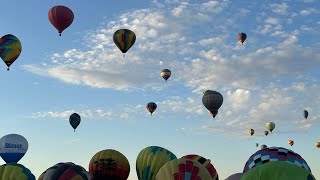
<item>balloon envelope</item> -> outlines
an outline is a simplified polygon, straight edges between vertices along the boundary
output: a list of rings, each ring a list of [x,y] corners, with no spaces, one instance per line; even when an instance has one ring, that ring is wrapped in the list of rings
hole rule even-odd
[[[294,143],[294,141],[290,140],[288,140],[288,143],[291,147]]]
[[[42,173],[38,179],[39,180],[84,180],[90,180],[93,178],[91,174],[84,169],[84,168],[71,162],[65,162],[67,163],[60,162],[62,163],[58,163],[53,166],[49,168],[44,172]]]
[[[234,174],[229,176],[226,180],[240,180],[243,174],[244,173],[236,173]]]
[[[0,180],[35,180],[35,176],[33,175],[29,169],[24,166],[20,164],[14,163],[6,163],[8,164],[1,165],[0,168]]]
[[[168,69],[163,69],[160,74],[162,78],[166,80],[167,81],[171,75],[171,71]]]
[[[0,38],[0,56],[3,60],[7,66],[8,68],[7,70],[9,70],[9,68],[13,62],[20,56],[22,50],[22,46],[20,40],[16,37],[14,35],[8,34]]]
[[[197,161],[189,159],[183,158],[179,158],[181,159],[174,159],[162,166],[156,176],[156,180],[209,180],[212,178],[207,170],[202,164]]]
[[[128,29],[120,29],[116,31],[113,36],[113,40],[116,46],[120,49],[122,53],[125,53],[132,47],[136,40],[136,36],[134,32]]]
[[[172,152],[164,148],[157,146],[151,146],[144,148],[138,155],[136,161],[136,172],[139,180],[155,180],[155,178],[158,172],[163,165],[172,160],[177,158]]]
[[[253,135],[255,131],[253,129],[249,129],[248,131],[251,136]]]
[[[81,118],[79,114],[75,113],[74,112],[71,116],[70,114],[69,121],[70,125],[74,128],[74,132],[76,128],[77,128],[81,121]]]
[[[60,6],[55,6],[50,9],[48,13],[48,18],[51,23],[58,31],[61,37],[61,33],[72,24],[74,17],[72,10],[67,7],[59,5]]]
[[[91,159],[89,165],[89,172],[93,175],[94,179],[102,180],[106,179],[119,180],[125,180],[128,178],[130,171],[130,166],[127,158],[121,153],[115,150],[111,149],[107,149],[97,152]]]
[[[12,162],[16,163],[24,156],[28,149],[28,142],[23,136],[16,134],[10,134],[3,136],[0,140],[0,155],[5,162],[8,163]]]
[[[266,123],[266,127],[271,133],[273,131],[275,127],[275,123],[271,122],[267,122],[269,123]]]
[[[193,154],[188,154],[190,155],[186,155],[181,158],[183,158],[195,160],[202,164],[207,170],[211,176],[211,179],[214,180],[219,180],[218,174],[215,168],[211,163],[211,160],[209,159],[207,159],[199,155]]]
[[[237,37],[238,41],[242,43],[242,45],[245,40],[246,40],[247,36],[245,33],[241,32],[242,33],[239,33]]]
[[[202,102],[205,107],[210,111],[214,118],[217,115],[218,111],[218,110],[221,106],[223,102],[223,97],[219,92],[210,90],[206,90],[208,91],[205,91],[202,98]]]
[[[269,133],[269,131],[264,131],[265,136],[267,136]]]
[[[152,114],[157,108],[157,104],[153,102],[149,102],[146,107],[147,109],[151,114],[152,116]]]
[[[317,148],[320,148],[320,142],[316,142],[315,145]]]
[[[304,118],[307,119],[308,115],[308,111],[306,110],[304,110]]]

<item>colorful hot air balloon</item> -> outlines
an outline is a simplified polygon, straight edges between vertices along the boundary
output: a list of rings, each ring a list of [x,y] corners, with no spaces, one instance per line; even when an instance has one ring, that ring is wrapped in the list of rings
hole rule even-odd
[[[238,41],[242,43],[242,45],[245,40],[246,40],[247,36],[245,33],[241,32],[242,33],[239,33],[237,37]]]
[[[10,163],[12,162],[16,163],[24,156],[28,149],[28,142],[23,136],[16,134],[10,134],[3,136],[0,140],[0,155],[2,158],[6,163]]]
[[[76,128],[77,128],[81,121],[81,118],[79,114],[75,113],[74,112],[71,116],[70,114],[69,121],[70,125],[74,128],[74,132]]]
[[[269,131],[264,131],[265,136],[267,136],[269,133]]]
[[[146,107],[147,109],[151,114],[152,116],[152,114],[157,108],[157,107],[156,103],[152,102],[149,102]]]
[[[9,70],[9,68],[14,61],[18,58],[21,53],[22,49],[21,43],[19,39],[15,36],[10,34],[7,34],[0,38],[0,56],[4,62],[7,66],[7,70]]]
[[[203,93],[202,102],[205,107],[209,110],[213,117],[214,119],[217,114],[218,112],[218,110],[221,106],[223,102],[223,97],[219,92],[210,90],[208,90]]]
[[[263,144],[263,145],[260,146],[260,149],[264,149],[268,147],[267,146]]]
[[[0,166],[0,180],[34,180],[36,179],[34,175],[33,175],[29,169],[24,166],[20,164],[14,163],[8,163]]]
[[[125,56],[125,53],[132,47],[136,40],[136,36],[134,32],[128,29],[120,29],[116,31],[113,36],[113,40],[116,46],[120,49],[123,54],[124,52],[123,56]]]
[[[117,180],[127,180],[128,177],[130,172],[130,166],[128,161],[126,157],[121,153],[115,150],[110,149],[106,149],[98,152],[91,158],[89,165],[89,172],[93,175],[94,179],[95,180],[104,180],[108,179]]]
[[[317,148],[320,148],[320,142],[316,142],[315,145]]]
[[[67,162],[65,163],[59,163],[49,168],[39,176],[38,180],[89,180],[93,179],[92,175],[88,172],[82,167],[71,162]]]
[[[72,10],[67,7],[59,5],[60,6],[55,6],[50,9],[48,13],[48,16],[49,20],[54,27],[58,30],[60,36],[63,31],[71,25],[74,19],[74,15],[72,11]]]
[[[219,180],[218,174],[216,170],[212,164],[211,165],[211,160],[209,159],[207,159],[199,155],[194,154],[190,154],[182,157],[183,158],[195,160],[201,163],[208,171],[211,176],[211,179],[214,180]]]
[[[304,110],[304,118],[307,119],[308,115],[308,111],[306,110]]]
[[[251,136],[253,135],[255,131],[253,129],[249,129],[248,131]]]
[[[155,178],[158,172],[163,165],[172,160],[177,158],[173,153],[166,149],[158,146],[151,146],[144,148],[138,155],[136,161],[136,172],[139,180],[155,180]]]
[[[291,147],[294,143],[294,141],[292,140],[288,140],[288,143]]]
[[[181,159],[174,159],[162,166],[156,176],[156,180],[209,180],[212,178],[207,170],[202,164],[197,161],[189,159],[183,158],[179,158]]]
[[[163,69],[160,74],[162,78],[166,80],[166,83],[167,81],[171,75],[171,71],[168,69]]]
[[[267,122],[269,123],[266,123],[266,127],[272,134],[272,130],[273,131],[275,127],[275,123],[271,122]]]

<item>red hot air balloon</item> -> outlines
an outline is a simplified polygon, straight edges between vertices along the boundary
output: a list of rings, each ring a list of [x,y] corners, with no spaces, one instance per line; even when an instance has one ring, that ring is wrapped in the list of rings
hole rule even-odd
[[[246,40],[247,36],[245,33],[241,32],[242,33],[239,33],[237,37],[238,41],[242,43],[242,45],[245,40]]]
[[[60,6],[55,6],[50,9],[48,13],[48,16],[49,20],[54,27],[58,30],[60,36],[63,31],[72,24],[74,17],[72,10],[67,7],[59,5]]]

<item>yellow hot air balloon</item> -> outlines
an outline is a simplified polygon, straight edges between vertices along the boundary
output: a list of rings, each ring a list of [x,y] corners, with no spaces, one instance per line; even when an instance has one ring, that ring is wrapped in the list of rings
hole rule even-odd
[[[253,135],[255,131],[253,129],[249,129],[248,131],[251,136]]]
[[[316,142],[315,145],[317,148],[320,148],[320,142]]]
[[[200,163],[198,161],[184,158],[179,158],[181,159],[174,159],[162,166],[156,176],[156,180],[189,180],[193,179],[198,180],[208,180],[212,179],[210,174],[205,167]]]
[[[163,165],[172,160],[177,158],[173,153],[166,149],[161,147],[155,146],[150,146],[145,148],[138,154],[136,162],[136,169],[137,175],[139,180],[155,180],[155,178],[159,170]]]
[[[271,122],[267,122],[269,123],[266,123],[266,127],[271,133],[273,131],[275,127],[275,123]]]
[[[33,175],[29,169],[22,165],[17,163],[8,163],[0,166],[0,179],[3,180],[35,180],[35,176]]]
[[[127,180],[128,177],[130,172],[130,166],[128,161],[126,157],[121,153],[115,150],[111,149],[108,149],[100,151],[93,156],[89,164],[89,172],[93,175],[94,179],[102,179],[123,180]]]

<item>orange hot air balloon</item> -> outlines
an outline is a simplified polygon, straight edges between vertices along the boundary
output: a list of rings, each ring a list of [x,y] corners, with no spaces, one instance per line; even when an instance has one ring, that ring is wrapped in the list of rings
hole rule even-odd
[[[294,143],[294,141],[293,140],[289,140],[288,143],[291,147]]]
[[[58,31],[60,36],[61,36],[61,33],[72,24],[74,17],[72,10],[67,7],[59,5],[60,6],[55,6],[50,9],[48,13],[48,18],[51,23]]]
[[[316,142],[315,145],[317,148],[320,148],[320,142]]]

